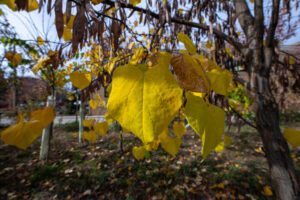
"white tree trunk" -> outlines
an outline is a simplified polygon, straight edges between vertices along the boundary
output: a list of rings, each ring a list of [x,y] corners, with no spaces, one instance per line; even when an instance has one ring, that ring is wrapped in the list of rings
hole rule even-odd
[[[41,142],[40,154],[39,159],[42,160],[46,160],[48,159],[48,155],[50,147],[50,141],[53,129],[53,122],[47,126],[43,131]],[[53,107],[54,109],[55,103],[55,96],[53,95],[49,96],[48,95],[47,103],[47,107]]]
[[[80,113],[79,126],[79,142],[81,145],[82,141],[83,125],[84,115],[84,109],[85,111],[84,106],[84,104],[82,100],[81,99],[79,113]]]

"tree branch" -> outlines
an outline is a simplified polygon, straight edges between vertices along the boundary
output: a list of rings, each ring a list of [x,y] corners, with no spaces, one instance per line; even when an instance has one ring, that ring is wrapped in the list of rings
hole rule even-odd
[[[254,24],[254,19],[250,12],[249,8],[246,1],[244,0],[233,0],[233,3],[235,7],[236,13],[237,16],[240,24],[244,32],[248,39],[252,34],[253,30],[252,31],[252,27]]]
[[[278,23],[279,10],[280,0],[273,0],[272,11],[271,21],[270,22],[268,31],[266,41],[266,46],[269,47],[274,47],[271,45],[275,44],[273,42],[275,35],[276,28]]]
[[[216,36],[221,38],[225,40],[236,48],[237,51],[240,51],[243,46],[242,45],[242,44],[233,38],[227,35],[223,32],[215,28],[213,28],[213,32]],[[172,19],[171,17],[171,22],[188,26],[195,28],[198,28],[204,30],[209,31],[209,26],[205,24],[201,23],[196,23],[192,22],[179,18],[173,17]],[[153,12],[149,10],[142,8],[133,6],[133,5],[120,2],[120,7],[124,8],[128,8],[146,14],[148,13],[151,17],[158,19],[159,19],[159,14]],[[110,0],[106,0],[101,3],[106,4],[112,6],[116,5],[115,4],[115,2]],[[241,0],[237,0],[239,1]]]

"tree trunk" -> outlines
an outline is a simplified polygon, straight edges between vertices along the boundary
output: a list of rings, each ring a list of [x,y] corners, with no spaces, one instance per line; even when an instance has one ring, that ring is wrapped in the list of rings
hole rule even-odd
[[[53,122],[47,126],[43,131],[41,142],[41,146],[39,159],[42,160],[48,160],[48,156],[50,149],[50,143],[53,132],[53,123],[55,122]],[[49,96],[47,100],[47,107],[54,107],[55,105],[55,94],[52,94],[54,95]]]
[[[279,118],[278,105],[273,101],[265,99],[261,97],[258,99],[257,118],[256,124],[259,132],[262,138],[264,149],[268,162],[273,187],[276,193],[277,199],[284,200],[292,200],[296,199],[296,196],[299,196],[299,186],[296,179],[296,176],[288,145],[281,132],[279,125]]]
[[[84,110],[84,103],[81,99],[79,113],[80,113],[79,126],[79,136],[78,140],[79,138],[79,142],[81,145],[82,141],[82,135],[84,128],[83,128],[84,112],[85,108]]]

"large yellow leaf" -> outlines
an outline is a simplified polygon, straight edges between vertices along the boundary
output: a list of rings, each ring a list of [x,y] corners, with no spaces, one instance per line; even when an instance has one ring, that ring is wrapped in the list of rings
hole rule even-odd
[[[44,127],[45,127],[51,123],[55,118],[55,112],[53,108],[51,107],[45,107],[43,110],[39,109],[31,113],[30,118],[31,122],[32,121],[36,120],[41,122],[43,126]]]
[[[88,87],[91,82],[92,77],[92,73],[91,73],[87,71],[75,71],[70,74],[70,79],[73,85],[78,88],[82,90],[87,87]]]
[[[196,59],[191,56],[187,54],[179,54],[179,55],[172,57],[171,63],[176,75],[177,80],[180,86],[185,89],[195,92],[204,93],[209,93],[210,89],[210,83],[207,76],[206,75],[201,66],[196,60]]]
[[[169,153],[174,156],[175,155],[178,153],[181,143],[181,139],[177,137],[173,138],[174,137],[169,136],[169,130],[167,127],[159,136],[159,140],[163,149]]]
[[[141,71],[138,67],[131,65],[120,66],[113,74],[112,89],[107,105],[110,115],[120,123],[122,127],[130,131],[140,138],[144,143],[153,142],[163,130],[167,128],[171,121],[173,120],[182,104],[182,90],[181,90],[169,69],[170,55],[162,52],[159,64],[146,71]]]
[[[108,123],[105,121],[104,122],[100,122],[95,124],[94,127],[94,131],[95,129],[96,134],[101,134],[99,135],[105,136],[107,132],[109,129]]]
[[[178,40],[183,43],[184,43],[186,49],[190,54],[194,55],[196,53],[197,49],[192,41],[188,36],[183,33],[179,33],[178,36]]]
[[[133,147],[132,152],[133,156],[138,160],[140,160],[144,158],[147,151],[144,146],[136,147],[137,146]]]
[[[129,0],[130,3],[134,6],[135,6],[141,2],[141,0]]]
[[[218,94],[226,96],[228,95],[229,87],[233,77],[232,73],[230,71],[226,70],[221,71],[216,69],[212,69],[207,75],[209,78],[211,82],[211,84],[212,90],[213,90]]]
[[[202,153],[204,160],[210,152],[220,143],[224,131],[225,113],[222,109],[216,106],[207,103],[201,98],[190,93],[186,93],[187,101],[186,105],[185,110],[186,117],[190,125],[197,133],[202,139]]]
[[[22,115],[19,116],[19,120],[17,124],[14,125],[9,127],[3,131],[1,135],[1,139],[7,144],[12,145],[25,150],[35,139],[41,135],[44,128],[54,120],[55,116],[53,108],[47,107],[46,108],[42,110],[38,110],[31,113],[31,117],[27,124],[24,120]]]
[[[288,128],[284,130],[283,133],[284,138],[286,139],[288,143],[292,145],[293,147],[300,146],[300,131],[293,128]]]

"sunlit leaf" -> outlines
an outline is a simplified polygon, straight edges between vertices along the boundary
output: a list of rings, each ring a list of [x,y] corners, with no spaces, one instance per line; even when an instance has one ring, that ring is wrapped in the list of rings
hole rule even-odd
[[[267,196],[272,196],[273,194],[272,190],[271,190],[270,186],[264,186],[263,190],[264,188],[264,195]]]
[[[53,108],[46,107],[45,109],[41,110],[34,111],[31,115],[29,122],[25,122],[22,115],[19,115],[19,119],[17,123],[16,124],[11,126],[6,129],[1,133],[1,140],[7,144],[12,145],[25,150],[35,139],[41,135],[44,128],[54,120],[55,116]]]
[[[222,95],[227,96],[228,94],[230,83],[232,80],[233,76],[231,72],[227,70],[220,71],[216,69],[214,69],[209,72],[208,72],[207,76],[208,76],[211,82],[211,86],[213,91],[214,91],[218,94]]]
[[[31,68],[31,71],[35,74],[37,74],[40,69],[42,69],[44,65],[50,58],[47,56],[48,57],[40,58],[36,64]]]
[[[95,133],[94,131],[87,131],[89,132],[85,131],[82,133],[82,138],[83,140],[87,140],[91,142],[91,143],[95,143],[98,137]]]
[[[83,126],[85,127],[89,127],[87,128],[91,129],[95,121],[94,119],[89,119],[87,120],[83,120]]]
[[[39,45],[43,45],[45,42],[42,37],[38,36],[37,39],[38,46]]]
[[[137,64],[144,53],[144,48],[142,47],[138,48],[137,48],[133,50],[133,54],[134,53],[132,57],[132,58],[129,63],[133,65]]]
[[[130,3],[134,6],[135,6],[141,2],[141,0],[129,0]]]
[[[191,93],[186,93],[187,101],[185,108],[186,117],[190,125],[202,139],[202,147],[203,145],[202,151],[203,159],[205,159],[210,152],[219,144],[222,138],[223,132],[224,134],[225,112],[221,108],[205,102],[202,98],[195,96]]]
[[[96,109],[98,106],[98,101],[96,100],[91,99],[89,102],[89,104],[92,109]]]
[[[173,120],[182,104],[182,90],[181,90],[169,69],[170,55],[162,53],[160,64],[156,65],[145,72],[135,66],[131,65],[122,66],[116,69],[113,75],[112,88],[108,102],[108,110],[111,116],[119,122],[121,126],[138,136],[144,143],[153,142],[163,130],[167,128],[171,121]],[[165,62],[164,59],[168,59]]]
[[[174,156],[175,155],[178,153],[181,143],[181,139],[177,137],[173,138],[174,137],[169,136],[169,130],[167,127],[159,136],[159,140],[161,144],[163,149],[167,152]]]
[[[92,73],[87,71],[75,71],[70,74],[70,79],[73,85],[78,88],[82,90],[87,87],[88,87],[91,82],[92,78]]]
[[[288,128],[284,130],[283,133],[284,138],[286,139],[288,143],[292,145],[293,147],[300,146],[300,131],[293,128]]]
[[[192,40],[186,35],[183,33],[179,33],[178,36],[178,40],[183,43],[184,43],[186,49],[190,54],[194,55],[196,53],[197,49],[194,44]]]
[[[40,121],[42,123],[43,127],[45,127],[51,123],[55,118],[55,112],[53,108],[51,107],[45,107],[44,109],[40,109],[33,111],[30,115],[30,121]]]
[[[96,133],[97,134],[101,134],[99,135],[105,136],[107,132],[109,129],[108,123],[105,121],[103,122],[99,122],[94,125],[94,129]]]

